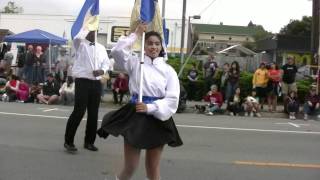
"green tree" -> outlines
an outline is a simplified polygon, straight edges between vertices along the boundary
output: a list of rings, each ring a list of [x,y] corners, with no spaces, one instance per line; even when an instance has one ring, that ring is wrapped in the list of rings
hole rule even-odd
[[[290,20],[289,24],[288,24],[285,26],[280,30],[280,34],[288,35],[303,36],[311,36],[312,24],[312,17],[310,16],[304,16],[303,15],[302,20]]]
[[[248,25],[248,27],[255,28],[256,32],[253,36],[254,40],[254,42],[246,42],[242,44],[245,47],[254,51],[255,51],[257,46],[256,42],[264,39],[272,35],[272,33],[267,31],[262,27],[264,26],[253,24],[251,20]]]
[[[1,13],[14,14],[21,13],[23,12],[23,8],[21,7],[16,6],[15,2],[13,1],[9,1],[5,7],[4,7],[2,11],[1,9]]]

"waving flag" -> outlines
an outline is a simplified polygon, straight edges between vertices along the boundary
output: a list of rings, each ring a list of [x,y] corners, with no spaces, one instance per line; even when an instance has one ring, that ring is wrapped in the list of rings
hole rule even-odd
[[[134,32],[137,26],[140,22],[148,23],[148,30],[146,31],[155,31],[159,33],[162,37],[163,40],[165,40],[164,32],[163,30],[162,19],[160,13],[160,9],[158,4],[158,0],[135,0],[135,3],[132,11],[130,28],[131,32]],[[141,45],[137,42],[134,46],[134,49],[140,49]],[[164,48],[166,47],[164,42]]]
[[[81,31],[82,30],[94,31],[98,30],[99,20],[99,0],[86,0],[75,22],[72,27],[71,32],[71,36],[73,40]]]

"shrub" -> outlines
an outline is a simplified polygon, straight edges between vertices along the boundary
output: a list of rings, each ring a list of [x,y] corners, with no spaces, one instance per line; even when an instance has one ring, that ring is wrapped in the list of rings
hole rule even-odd
[[[299,102],[302,103],[304,102],[305,97],[309,92],[312,82],[313,84],[313,79],[309,78],[307,79],[305,79],[297,81],[298,94]]]

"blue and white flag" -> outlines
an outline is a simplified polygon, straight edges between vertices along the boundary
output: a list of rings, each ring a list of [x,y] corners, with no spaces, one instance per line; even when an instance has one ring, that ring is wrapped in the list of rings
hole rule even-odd
[[[137,26],[140,22],[148,23],[148,27],[147,31],[153,31],[158,32],[161,36],[164,42],[165,42],[165,38],[163,29],[162,18],[160,14],[160,9],[158,4],[158,0],[135,0],[135,3],[132,11],[130,28],[131,32],[134,32]],[[137,43],[134,45],[134,49],[139,49],[140,45],[141,44]],[[166,48],[165,43],[163,43],[163,46],[165,50]]]
[[[85,0],[85,2],[76,20],[71,29],[71,36],[73,40],[82,30],[92,31],[94,31],[98,30],[99,22],[99,0]]]

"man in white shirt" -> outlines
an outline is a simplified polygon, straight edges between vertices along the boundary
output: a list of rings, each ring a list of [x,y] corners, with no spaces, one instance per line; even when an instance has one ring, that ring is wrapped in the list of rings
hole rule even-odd
[[[84,148],[92,151],[96,151],[99,149],[94,146],[96,135],[98,115],[98,111],[100,102],[101,94],[101,81],[100,83],[101,76],[107,72],[109,67],[109,59],[105,47],[99,43],[95,43],[95,36],[94,31],[90,31],[82,30],[75,38],[73,42],[76,51],[76,55],[73,67],[72,68],[72,74],[75,79],[75,96],[74,109],[68,120],[66,127],[64,148],[65,147],[67,151],[71,152],[78,151],[74,144],[74,137],[76,133],[78,127],[87,109],[87,120],[85,137],[84,144]]]

